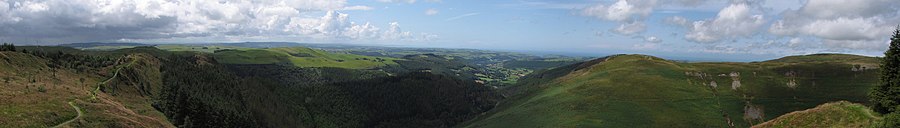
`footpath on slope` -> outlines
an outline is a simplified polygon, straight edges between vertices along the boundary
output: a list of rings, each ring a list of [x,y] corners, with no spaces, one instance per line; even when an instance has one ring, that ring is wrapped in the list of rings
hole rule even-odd
[[[76,99],[67,103],[77,111],[77,116],[71,119],[57,125],[53,126],[53,128],[58,128],[66,125],[77,120],[78,119],[82,117],[83,113],[83,112],[80,107],[78,107],[75,103]],[[118,76],[118,75],[120,71],[123,67],[118,67],[115,72],[113,76],[102,82],[98,83],[96,88],[92,90],[91,91],[91,99],[93,100],[97,98],[98,98],[96,93],[99,91],[101,86],[109,82]],[[135,60],[130,63],[128,63],[125,67],[130,67],[137,60]]]
[[[54,128],[58,128],[66,125],[70,123],[75,121],[83,116],[83,112],[80,107],[76,106],[74,101],[71,101],[67,103],[76,110],[77,114],[77,116],[72,119],[69,120],[55,126],[52,127]]]

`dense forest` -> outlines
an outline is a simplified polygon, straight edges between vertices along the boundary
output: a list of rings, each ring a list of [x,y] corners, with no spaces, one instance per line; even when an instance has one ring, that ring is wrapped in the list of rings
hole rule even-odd
[[[302,68],[274,65],[217,65],[214,60],[205,60],[196,56],[175,56],[168,58],[169,62],[163,67],[165,86],[157,106],[167,114],[177,126],[230,126],[239,127],[258,126],[281,127],[295,126],[324,127],[449,127],[490,109],[501,97],[488,87],[456,78],[427,73],[413,72],[395,76],[389,76],[381,72],[331,68]]]

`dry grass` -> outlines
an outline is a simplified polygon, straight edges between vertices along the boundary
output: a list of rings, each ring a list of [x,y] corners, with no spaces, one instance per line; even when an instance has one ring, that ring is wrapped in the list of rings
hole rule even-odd
[[[150,107],[150,99],[142,98],[136,98],[132,95],[120,95],[116,96],[100,93],[98,101],[86,102],[91,97],[90,91],[97,82],[104,78],[96,73],[81,73],[68,69],[55,69],[48,67],[46,60],[27,54],[12,52],[0,52],[0,102],[0,127],[50,127],[71,119],[77,115],[76,111],[67,103],[71,101],[76,101],[76,105],[84,109],[85,118],[81,118],[67,127],[78,127],[82,126],[101,127],[117,126],[130,127],[174,127],[166,121],[164,116]],[[123,103],[131,105],[136,107],[126,107]]]
[[[794,127],[814,127],[818,128],[831,127],[857,128],[872,127],[883,119],[866,107],[860,104],[851,103],[846,101],[841,101],[839,102],[827,103],[814,108],[801,111],[792,112],[766,122],[753,126],[755,128],[771,128]]]

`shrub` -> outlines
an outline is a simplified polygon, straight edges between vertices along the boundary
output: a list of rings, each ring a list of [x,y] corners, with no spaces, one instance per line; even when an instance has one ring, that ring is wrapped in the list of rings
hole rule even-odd
[[[885,115],[883,122],[878,126],[881,128],[896,128],[900,127],[900,112],[895,112]]]
[[[38,86],[38,92],[45,93],[46,91],[45,87],[44,86],[40,86],[39,88]]]

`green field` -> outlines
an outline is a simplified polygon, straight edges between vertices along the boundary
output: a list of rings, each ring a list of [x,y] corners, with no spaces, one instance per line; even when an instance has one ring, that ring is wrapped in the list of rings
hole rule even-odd
[[[490,112],[463,125],[465,127],[728,127],[732,125],[739,127],[748,127],[793,111],[808,109],[827,102],[843,100],[863,103],[867,101],[866,95],[876,80],[877,69],[854,70],[854,65],[877,63],[875,58],[850,55],[830,54],[811,56],[820,60],[831,60],[831,58],[852,58],[832,61],[817,61],[793,60],[789,57],[778,61],[747,63],[680,63],[649,56],[637,55],[619,55],[532,74],[521,80],[521,84],[506,90],[515,90],[522,94],[513,96]],[[740,86],[732,89],[733,81],[739,81]],[[717,87],[711,86],[714,81]]]
[[[289,48],[278,48],[256,49],[230,50],[224,50],[214,53],[213,56],[220,62],[228,64],[290,64],[299,67],[332,67],[354,69],[369,69],[391,65],[398,65],[394,61],[399,59],[384,57],[374,57],[358,55],[348,54],[330,53],[325,51],[300,47],[291,47]]]
[[[213,53],[218,50],[236,49],[237,50],[248,50],[253,48],[236,47],[228,46],[223,46],[211,45],[207,46],[191,45],[159,45],[154,47],[162,50],[173,51],[195,51],[209,53]]]
[[[86,50],[103,51],[110,51],[115,50],[129,48],[133,48],[137,46],[97,46],[95,47],[81,48],[82,50]]]

